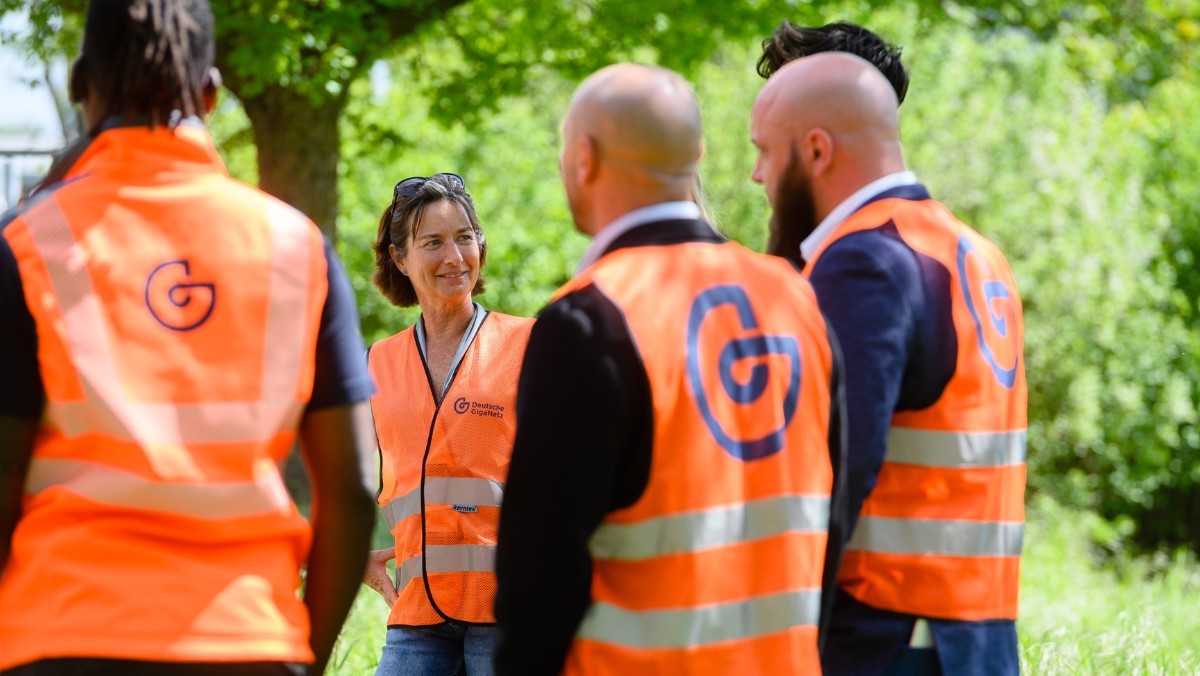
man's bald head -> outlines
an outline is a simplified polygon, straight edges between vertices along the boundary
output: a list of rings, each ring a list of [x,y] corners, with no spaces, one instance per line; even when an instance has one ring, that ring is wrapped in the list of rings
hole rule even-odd
[[[767,82],[756,99],[751,121],[751,137],[760,154],[751,178],[764,185],[773,206],[787,200],[788,191],[801,184],[811,193],[812,216],[818,222],[843,200],[876,179],[905,170],[899,136],[898,99],[890,83],[869,61],[845,52],[826,52],[798,59],[783,66]]]
[[[860,189],[878,179],[905,169],[899,138],[898,101],[890,82],[869,62],[849,53],[827,52],[798,59],[783,66],[766,82],[755,103],[751,121],[751,138],[759,152],[751,179],[763,184],[773,208],[771,252],[788,257],[799,256],[799,245],[835,207]]]
[[[760,93],[756,102],[756,113],[761,111],[764,122],[799,131],[814,127],[824,128],[836,138],[853,142],[859,140],[899,141],[898,101],[893,87],[870,62],[849,53],[831,52],[813,55],[786,64],[769,80]]]
[[[618,171],[637,172],[652,180],[671,183],[679,181],[690,183],[696,171],[702,148],[700,113],[695,97],[685,80],[677,74],[664,68],[637,64],[618,64],[599,70],[584,81],[573,98],[563,130],[570,135],[584,134],[591,138],[600,161],[615,164]]]
[[[595,234],[618,216],[641,207],[664,202],[690,199],[702,149],[700,113],[694,94],[681,76],[665,68],[636,64],[618,64],[599,70],[579,85],[564,121],[561,165],[568,201],[578,229],[587,234]]]

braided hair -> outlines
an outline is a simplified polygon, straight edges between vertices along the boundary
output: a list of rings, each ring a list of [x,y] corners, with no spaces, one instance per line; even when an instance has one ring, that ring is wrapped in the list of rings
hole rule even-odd
[[[82,54],[72,73],[72,97],[78,99],[83,77],[106,103],[104,117],[119,116],[127,121],[146,117],[151,126],[170,123],[172,112],[178,110],[184,117],[204,114],[204,92],[214,60],[213,14],[207,0],[90,0],[84,34]]]

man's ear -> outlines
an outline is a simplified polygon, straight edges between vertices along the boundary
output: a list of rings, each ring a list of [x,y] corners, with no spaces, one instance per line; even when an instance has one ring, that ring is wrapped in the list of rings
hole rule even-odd
[[[810,130],[805,136],[802,142],[801,154],[803,162],[807,165],[809,176],[813,178],[820,176],[830,171],[833,165],[834,141],[832,135],[825,129],[817,127]]]
[[[206,74],[202,82],[202,99],[203,115],[207,116],[213,112],[217,103],[218,92],[222,84],[222,80],[220,72],[216,67],[211,67]]]
[[[88,87],[86,71],[87,69],[84,57],[81,54],[73,63],[69,71],[68,88],[68,95],[69,101],[73,104],[81,104],[87,97],[88,91]]]
[[[599,157],[593,139],[585,134],[581,134],[577,142],[577,160],[575,169],[578,183],[582,184],[591,183],[598,173],[599,165]]]

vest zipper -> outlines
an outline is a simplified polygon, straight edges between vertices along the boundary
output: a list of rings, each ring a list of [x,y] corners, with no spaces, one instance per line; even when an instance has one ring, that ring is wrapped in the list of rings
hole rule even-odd
[[[442,405],[448,397],[463,363],[466,359],[491,313],[489,311],[481,321],[480,325],[458,364],[454,364],[442,398],[439,402],[425,356],[418,347],[418,351],[429,388],[430,394],[434,401],[435,407],[428,432],[425,450],[421,465],[420,497],[421,501],[422,569],[422,580],[425,587],[427,598],[435,612],[447,621],[460,621],[450,617],[441,610],[433,596],[429,580],[427,566],[428,561],[427,550],[427,527],[425,499],[426,466],[432,446],[432,440],[436,424]],[[415,330],[412,338],[416,341]]]

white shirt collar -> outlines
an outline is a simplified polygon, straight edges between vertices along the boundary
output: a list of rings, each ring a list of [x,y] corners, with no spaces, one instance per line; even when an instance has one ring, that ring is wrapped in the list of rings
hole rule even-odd
[[[638,226],[656,221],[675,220],[694,220],[702,218],[701,212],[697,204],[691,201],[674,201],[660,203],[636,209],[626,213],[612,221],[597,233],[583,255],[576,269],[576,274],[583,272],[600,258],[618,237]]]
[[[897,187],[917,184],[918,180],[914,172],[904,171],[884,176],[864,186],[843,201],[831,211],[800,245],[801,254],[806,261],[811,261],[827,238],[850,216],[869,200],[882,193]]]

